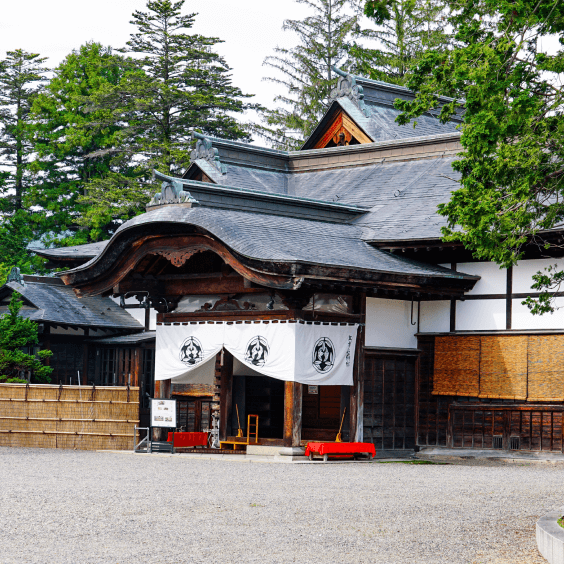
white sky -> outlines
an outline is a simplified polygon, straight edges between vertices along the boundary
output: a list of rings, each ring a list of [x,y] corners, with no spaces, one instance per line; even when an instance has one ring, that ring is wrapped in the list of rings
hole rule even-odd
[[[49,57],[48,63],[52,68],[62,61],[66,55],[87,41],[92,40],[117,48],[123,46],[135,28],[128,23],[134,10],[146,11],[146,0],[97,0],[90,2],[83,0],[0,0],[1,13],[0,28],[0,58],[4,58],[6,51],[19,48]],[[271,107],[277,91],[276,85],[260,80],[270,72],[262,64],[265,57],[271,54],[276,46],[291,46],[296,42],[292,33],[282,31],[283,19],[300,19],[309,12],[305,6],[292,0],[186,0],[182,13],[198,12],[193,32],[218,37],[226,41],[217,46],[217,52],[226,58],[227,62],[233,69],[233,83],[247,93],[257,95],[252,100]]]

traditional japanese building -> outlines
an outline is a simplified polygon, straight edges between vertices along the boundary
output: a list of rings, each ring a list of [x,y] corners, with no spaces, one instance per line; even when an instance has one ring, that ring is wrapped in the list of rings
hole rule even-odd
[[[22,275],[14,268],[5,285],[0,288],[0,315],[6,313],[12,294],[17,291],[23,303],[20,315],[37,323],[39,340],[36,350],[45,349],[51,350],[53,354],[49,361],[52,368],[51,383],[61,385],[77,384],[102,386],[113,385],[140,385],[140,380],[147,388],[147,392],[152,391],[153,368],[151,361],[154,356],[154,332],[145,332],[143,325],[108,297],[94,296],[80,300],[70,287],[65,285],[60,278]],[[145,353],[145,348],[151,352]]]
[[[71,266],[60,278],[85,300],[92,296],[134,297],[157,309],[155,377],[160,397],[176,396],[186,402],[182,424],[195,430],[209,427],[210,412],[219,409],[221,439],[233,436],[248,414],[259,414],[259,436],[268,442],[293,446],[312,439],[333,440],[344,415],[344,440],[372,441],[379,451],[408,452],[422,448],[473,448],[563,451],[564,376],[559,360],[564,347],[564,314],[534,318],[520,302],[531,290],[532,274],[555,261],[532,246],[516,267],[502,271],[494,264],[476,261],[459,244],[442,242],[440,229],[446,223],[436,210],[458,186],[452,164],[461,149],[456,121],[444,125],[431,113],[404,127],[395,123],[394,98],[413,98],[405,88],[342,74],[327,112],[301,150],[288,152],[199,135],[191,164],[181,179],[156,173],[163,185],[143,214],[125,223],[107,243],[39,252],[54,264]]]

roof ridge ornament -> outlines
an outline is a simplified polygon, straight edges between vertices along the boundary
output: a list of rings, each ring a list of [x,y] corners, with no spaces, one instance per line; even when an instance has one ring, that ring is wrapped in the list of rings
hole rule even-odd
[[[161,187],[161,191],[156,193],[146,207],[149,208],[160,205],[173,204],[189,204],[193,206],[200,204],[189,192],[184,190],[183,180],[168,176],[155,170],[154,169],[153,174],[155,179],[163,180]]]
[[[355,76],[342,70],[335,66],[331,66],[332,70],[339,75],[338,82],[336,88],[331,91],[329,101],[332,102],[339,98],[348,97],[355,105],[367,118],[371,116],[371,109],[365,105],[364,98],[363,87],[357,84]]]
[[[227,173],[227,169],[225,165],[220,162],[219,152],[218,149],[213,147],[211,139],[196,131],[192,131],[192,140],[198,139],[196,146],[191,154],[191,162],[194,162],[199,159],[205,160],[219,172],[223,175]]]
[[[24,287],[26,286],[23,276],[21,273],[20,268],[16,267],[12,267],[12,268],[9,273],[6,280],[6,284],[10,282],[15,282],[19,284]]]

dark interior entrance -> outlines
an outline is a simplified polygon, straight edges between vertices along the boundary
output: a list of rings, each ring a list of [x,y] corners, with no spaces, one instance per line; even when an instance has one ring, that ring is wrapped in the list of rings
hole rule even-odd
[[[237,418],[237,407],[239,412],[241,426],[246,437],[247,415],[252,414],[259,415],[259,439],[283,439],[284,409],[284,382],[267,376],[234,376],[233,381],[233,398],[231,427],[227,434],[236,435],[238,427]]]
[[[364,441],[374,443],[377,450],[412,450],[415,446],[415,374],[416,356],[379,356],[367,355],[365,361],[364,390],[364,416],[363,420],[364,434]]]

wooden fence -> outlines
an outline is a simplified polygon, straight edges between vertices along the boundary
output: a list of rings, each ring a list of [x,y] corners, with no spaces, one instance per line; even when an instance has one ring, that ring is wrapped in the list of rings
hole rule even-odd
[[[0,384],[0,446],[74,449],[87,450],[125,450],[133,448],[133,438],[134,426],[139,424],[139,387],[102,387],[11,384]]]

